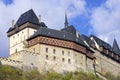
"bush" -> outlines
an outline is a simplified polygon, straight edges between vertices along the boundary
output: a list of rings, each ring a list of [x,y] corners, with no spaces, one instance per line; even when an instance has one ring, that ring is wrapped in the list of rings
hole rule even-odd
[[[0,80],[21,80],[22,78],[22,71],[16,68],[6,65],[2,66],[0,66]]]

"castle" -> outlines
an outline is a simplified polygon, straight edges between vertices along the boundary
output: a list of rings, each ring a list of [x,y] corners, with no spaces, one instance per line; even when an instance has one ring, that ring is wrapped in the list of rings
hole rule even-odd
[[[116,40],[115,39],[112,46],[97,37],[93,35],[88,36],[84,35],[80,35],[74,27],[73,25],[68,25],[68,23],[67,16],[65,16],[65,24],[64,28],[60,30],[56,30],[48,28],[43,21],[42,23],[39,15],[39,17],[38,18],[32,9],[30,9],[30,10],[22,14],[19,18],[15,24],[14,25],[14,21],[12,21],[12,28],[11,26],[7,33],[9,40],[9,57],[7,58],[0,58],[0,63],[3,65],[8,65],[20,68],[20,69],[27,70],[36,69],[40,71],[40,72],[53,71],[61,73],[66,72],[83,71],[88,72],[92,72],[96,71],[97,73],[104,74],[107,72],[110,72],[115,75],[119,75],[120,73],[120,50],[119,48]]]

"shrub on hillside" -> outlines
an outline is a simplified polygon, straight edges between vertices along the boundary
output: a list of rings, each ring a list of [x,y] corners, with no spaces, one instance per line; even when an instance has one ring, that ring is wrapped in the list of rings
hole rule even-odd
[[[2,66],[0,66],[0,80],[22,80],[22,71],[16,68],[6,65]]]

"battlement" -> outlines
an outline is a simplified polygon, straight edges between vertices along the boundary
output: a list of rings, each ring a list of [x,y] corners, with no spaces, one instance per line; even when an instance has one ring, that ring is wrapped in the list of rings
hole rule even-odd
[[[8,58],[4,58],[0,57],[1,64],[4,65],[8,65],[20,68],[20,69],[25,70],[37,69],[37,68],[34,64],[33,66],[33,62],[29,61],[28,60],[30,59],[27,60],[28,57],[32,59],[35,59],[37,56],[38,55],[40,54],[31,52],[23,50],[21,51],[20,51],[14,54],[11,54]]]
[[[11,63],[21,64],[23,62],[21,61],[13,60],[8,58],[4,58],[0,57],[0,61],[5,61]]]

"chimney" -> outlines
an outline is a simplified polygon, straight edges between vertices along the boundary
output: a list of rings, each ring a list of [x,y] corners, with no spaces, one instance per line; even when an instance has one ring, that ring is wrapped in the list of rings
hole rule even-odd
[[[39,24],[41,21],[41,15],[39,15],[38,20],[39,18]]]
[[[79,34],[77,30],[76,33],[76,37],[79,38]]]
[[[14,28],[14,20],[12,20],[12,28]]]

